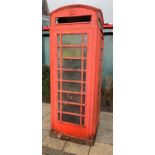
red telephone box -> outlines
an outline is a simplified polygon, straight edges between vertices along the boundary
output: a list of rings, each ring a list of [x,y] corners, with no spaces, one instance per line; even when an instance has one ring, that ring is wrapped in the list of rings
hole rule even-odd
[[[58,135],[70,137],[74,139],[78,139],[87,142],[91,142],[95,137],[98,124],[99,120],[100,108],[101,82],[101,74],[103,46],[103,31],[102,27],[103,23],[103,18],[101,10],[90,6],[80,5],[70,5],[68,6],[62,7],[54,11],[50,14],[51,18],[50,33],[50,74],[51,81],[50,85],[51,91],[51,129],[52,133],[58,133]]]

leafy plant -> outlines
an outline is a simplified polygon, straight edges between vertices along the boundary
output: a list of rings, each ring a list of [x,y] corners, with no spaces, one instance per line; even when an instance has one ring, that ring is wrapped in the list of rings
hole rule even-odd
[[[45,65],[42,65],[42,101],[44,102],[48,102],[49,104],[50,100],[50,70],[49,66]]]

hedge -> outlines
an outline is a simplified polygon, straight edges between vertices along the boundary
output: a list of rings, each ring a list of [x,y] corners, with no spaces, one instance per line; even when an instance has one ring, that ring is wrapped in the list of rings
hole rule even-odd
[[[45,65],[42,65],[42,101],[45,102],[50,103],[50,70],[49,66]]]

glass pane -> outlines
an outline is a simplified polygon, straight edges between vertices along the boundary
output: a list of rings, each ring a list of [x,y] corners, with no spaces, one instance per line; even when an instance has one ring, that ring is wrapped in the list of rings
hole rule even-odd
[[[86,87],[85,89],[85,84],[83,84],[83,92],[85,92],[85,91]]]
[[[60,93],[58,91],[58,100],[60,100]]]
[[[60,71],[58,71],[58,79],[60,79]]]
[[[69,71],[63,71],[62,74],[62,79],[65,80],[75,80],[80,81],[81,79],[81,72]]]
[[[84,34],[84,44],[87,44],[87,34]]]
[[[60,48],[58,46],[58,52],[57,57],[60,58]]]
[[[57,38],[57,44],[60,45],[60,35],[58,33]]]
[[[58,90],[60,90],[60,82],[58,82]]]
[[[62,53],[63,57],[72,57],[81,58],[82,50],[82,48],[81,47],[75,48],[77,47],[70,48],[72,47],[63,47],[62,49]]]
[[[58,111],[60,111],[60,102],[58,102]]]
[[[86,81],[86,74],[87,73],[83,72],[83,81]]]
[[[81,88],[81,84],[79,83],[65,82],[63,82],[62,85],[62,89],[67,91],[80,92]]]
[[[62,44],[65,45],[72,45],[70,44],[78,45],[82,44],[82,35],[80,34],[66,34],[62,35]]]
[[[84,47],[84,57],[87,57],[87,49],[88,48]]]
[[[86,60],[84,60],[84,69],[86,69]]]
[[[65,101],[71,102],[80,103],[80,95],[78,94],[62,93],[62,100]]]
[[[60,120],[60,113],[58,113],[58,120]]]
[[[75,116],[67,114],[62,114],[62,121],[63,121],[76,124],[80,124],[80,117],[79,116]]]
[[[85,106],[82,106],[82,114],[85,114]]]
[[[60,59],[57,59],[57,63],[59,69],[60,67]]]
[[[82,117],[82,125],[84,125],[84,117]]]
[[[63,65],[62,63],[63,68],[68,69],[66,68],[71,69],[81,69],[81,60],[63,60]]]
[[[62,107],[62,111],[75,113],[80,114],[80,106],[75,105],[63,104]]]
[[[85,95],[83,95],[82,98],[82,104],[85,104]]]

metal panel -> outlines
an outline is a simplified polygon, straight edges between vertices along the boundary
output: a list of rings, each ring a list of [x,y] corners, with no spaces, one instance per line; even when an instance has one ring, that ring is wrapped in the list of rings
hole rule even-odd
[[[49,58],[50,60],[49,55],[49,35],[47,34],[43,34],[42,37],[42,64],[47,65],[49,65]]]
[[[104,53],[103,60],[102,75],[103,79],[102,84],[102,88],[103,90],[106,88],[107,82],[106,82],[107,80],[106,79],[110,77],[111,78],[113,78],[113,34],[111,33],[106,34],[105,32],[104,37]]]

